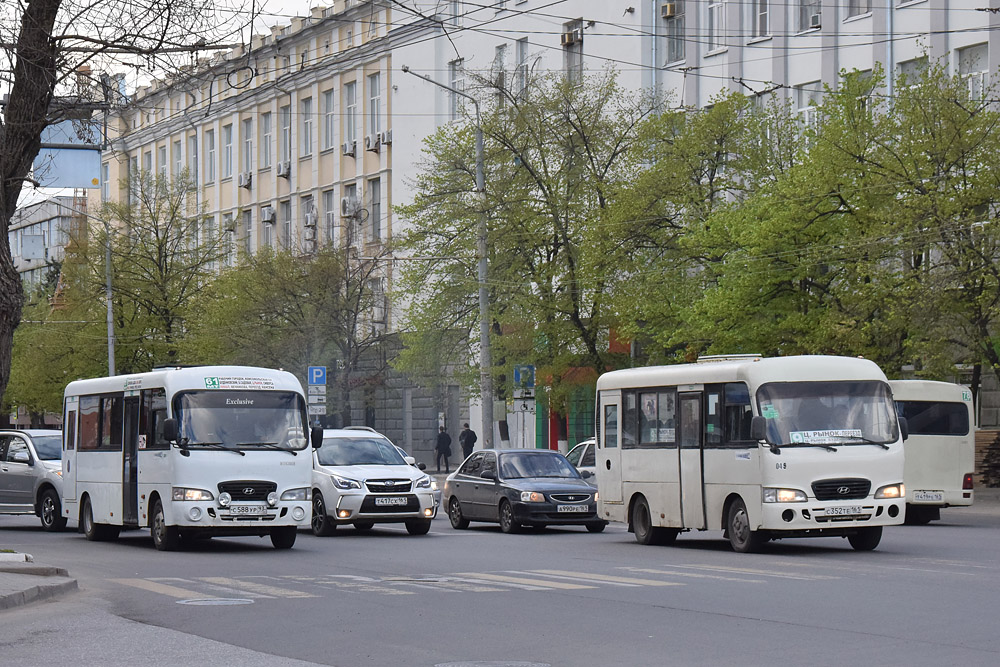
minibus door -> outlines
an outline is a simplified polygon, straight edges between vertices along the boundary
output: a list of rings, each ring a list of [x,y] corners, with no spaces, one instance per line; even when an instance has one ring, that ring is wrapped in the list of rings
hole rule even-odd
[[[601,391],[598,408],[599,414],[598,448],[596,454],[597,476],[600,492],[602,502],[621,504],[622,500],[621,443],[621,391]]]
[[[679,407],[679,458],[681,503],[683,527],[689,529],[705,529],[703,450],[704,442],[702,434],[702,392],[681,392],[678,397]]]
[[[124,401],[123,467],[122,480],[123,523],[134,525],[138,523],[138,463],[137,450],[138,452],[139,394],[136,390],[133,396],[131,392],[126,394]]]
[[[76,501],[76,460],[78,397],[70,396],[65,398],[65,413],[63,435],[62,470],[62,488],[61,492],[63,504]]]

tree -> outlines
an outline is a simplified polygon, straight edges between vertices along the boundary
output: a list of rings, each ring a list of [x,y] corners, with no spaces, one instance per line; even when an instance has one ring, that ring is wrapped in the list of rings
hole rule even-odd
[[[70,109],[79,110],[82,100],[71,98],[70,78],[92,64],[109,71],[124,66],[157,74],[172,70],[175,56],[211,48],[227,30],[241,29],[238,11],[222,17],[216,14],[212,0],[34,0],[5,4],[0,11],[0,45],[7,64],[0,67],[0,82],[9,91],[0,122],[0,394],[5,390],[9,378],[13,334],[21,318],[23,294],[19,276],[13,266],[8,240],[9,223],[15,212],[24,183],[28,181],[32,163],[40,148],[42,132],[48,125],[64,118]]]

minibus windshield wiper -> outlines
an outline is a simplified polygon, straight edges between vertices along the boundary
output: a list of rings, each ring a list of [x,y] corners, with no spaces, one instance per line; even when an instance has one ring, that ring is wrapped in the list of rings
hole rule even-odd
[[[838,450],[829,443],[803,442],[787,443],[785,446],[805,446],[820,447],[832,452],[837,452]]]
[[[242,443],[237,446],[244,447],[259,447],[269,449],[284,451],[293,455],[293,456],[297,456],[297,452],[289,448],[281,446],[274,442],[257,442],[253,443]]]
[[[220,442],[195,442],[185,441],[183,445],[184,448],[198,447],[202,447],[233,452],[245,457],[245,453],[239,449],[228,447]]]
[[[870,444],[879,446],[886,450],[891,449],[889,445],[883,442],[875,441],[868,438],[861,436],[849,435],[839,436],[840,437],[850,438],[862,444]]]

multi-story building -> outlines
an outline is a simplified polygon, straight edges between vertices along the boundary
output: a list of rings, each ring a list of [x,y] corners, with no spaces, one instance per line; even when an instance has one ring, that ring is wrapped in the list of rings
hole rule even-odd
[[[87,197],[82,193],[78,196],[71,194],[55,195],[46,197],[36,196],[34,201],[29,201],[18,208],[11,220],[8,235],[11,254],[16,270],[20,273],[25,291],[29,291],[45,282],[50,271],[64,259],[66,248],[86,213]]]

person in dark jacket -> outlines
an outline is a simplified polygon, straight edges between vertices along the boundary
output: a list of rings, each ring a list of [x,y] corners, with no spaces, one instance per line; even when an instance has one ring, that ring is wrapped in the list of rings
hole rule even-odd
[[[450,473],[450,465],[449,461],[451,454],[451,444],[452,440],[446,431],[444,426],[440,426],[435,447],[436,454],[435,459],[437,467],[437,472],[441,473],[441,460],[444,460],[446,473]]]
[[[462,448],[464,458],[468,458],[473,451],[475,442],[477,441],[477,436],[475,432],[471,430],[468,423],[464,423],[464,427],[459,436],[459,442]]]

